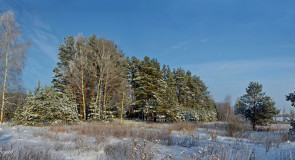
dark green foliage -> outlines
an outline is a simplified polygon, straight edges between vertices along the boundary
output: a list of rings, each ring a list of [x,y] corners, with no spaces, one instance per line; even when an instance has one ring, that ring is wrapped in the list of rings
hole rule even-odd
[[[295,90],[294,93],[288,93],[290,94],[286,95],[286,99],[287,101],[291,101],[291,105],[295,107]]]
[[[76,105],[73,101],[73,95],[66,88],[64,93],[55,91],[53,87],[40,87],[40,83],[36,89],[35,87],[34,93],[30,91],[25,100],[24,106],[17,109],[14,117],[14,121],[16,124],[31,125],[45,124],[62,123],[72,123],[77,121],[78,116],[76,110]]]
[[[69,73],[69,63],[72,59],[73,61],[73,56],[75,52],[74,49],[74,42],[75,44],[74,37],[72,36],[68,36],[70,37],[64,39],[64,44],[61,44],[58,48],[59,52],[58,55],[58,59],[61,61],[57,63],[57,67],[54,68],[53,71],[55,74],[54,76],[53,74],[53,79],[52,81],[54,88],[58,90],[59,91],[63,92],[67,86],[70,86],[71,84],[68,77],[72,75],[67,74]]]
[[[159,62],[155,59],[151,59],[146,57],[141,61],[134,57],[133,56],[130,63],[131,81],[132,87],[134,91],[133,96],[134,101],[133,106],[133,117],[149,120],[155,120],[155,119],[175,121],[205,121],[216,120],[216,110],[215,103],[210,96],[204,83],[196,76],[192,76],[190,71],[185,72],[183,69],[179,68],[172,72],[169,66],[163,65],[161,70]]]
[[[236,114],[240,114],[250,121],[254,130],[256,125],[260,125],[268,123],[272,121],[272,117],[273,117],[280,112],[275,107],[275,102],[268,96],[263,92],[262,91],[262,85],[256,82],[250,82],[249,86],[246,89],[246,94],[241,97],[238,101],[235,106],[235,112]]]

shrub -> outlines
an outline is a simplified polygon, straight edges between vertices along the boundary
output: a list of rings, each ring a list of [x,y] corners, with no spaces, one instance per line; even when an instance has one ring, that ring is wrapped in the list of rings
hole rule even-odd
[[[241,137],[245,131],[249,131],[251,127],[249,123],[248,123],[239,116],[237,115],[231,114],[228,118],[227,124],[228,123],[227,131],[227,135],[231,137]]]

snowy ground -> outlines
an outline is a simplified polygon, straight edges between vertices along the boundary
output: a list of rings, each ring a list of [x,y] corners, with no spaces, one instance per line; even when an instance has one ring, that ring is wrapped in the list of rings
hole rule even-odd
[[[22,126],[12,126],[5,124],[0,124],[0,159],[72,159],[79,160],[84,159],[88,160],[103,159],[195,159],[263,159],[276,160],[295,159],[295,142],[289,142],[287,137],[288,124],[283,124],[273,126],[277,130],[266,132],[258,132],[248,131],[238,138],[228,137],[223,127],[227,125],[223,123],[213,123],[198,125],[191,125],[181,124],[173,125],[169,124],[127,123],[123,125],[118,123],[85,123],[80,125],[66,126],[32,127]]]

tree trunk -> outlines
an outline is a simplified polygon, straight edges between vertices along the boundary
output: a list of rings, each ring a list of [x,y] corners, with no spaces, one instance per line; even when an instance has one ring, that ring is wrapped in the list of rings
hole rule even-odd
[[[94,85],[95,87],[94,82],[94,78],[92,78],[91,85],[91,103],[95,102],[94,101],[95,93],[95,89]]]
[[[100,105],[101,101],[101,78],[99,78],[97,89],[97,93],[96,102],[98,109],[98,120],[100,120],[101,116],[100,118],[101,112],[101,103]]]
[[[5,101],[5,97],[6,81],[7,77],[8,65],[8,60],[9,44],[9,38],[8,41],[8,47],[6,53],[6,58],[5,73],[3,85],[2,97],[1,110],[1,123],[5,122],[4,121],[4,111]]]
[[[80,116],[80,120],[82,120],[83,119],[82,114],[83,116],[83,111],[82,98],[80,94],[79,99],[79,104]]]
[[[121,113],[121,124],[123,120],[123,109],[124,103],[123,105],[124,101],[124,91],[122,95],[122,100]]]
[[[82,87],[81,85],[82,93],[83,107],[83,117],[84,115],[83,119],[86,120],[86,105],[85,94],[84,79],[84,74],[83,76],[84,73],[82,69],[81,79],[82,81]]]
[[[105,81],[104,94],[103,103],[103,107],[105,114],[104,112],[104,117],[105,119],[106,109],[106,104],[107,92],[108,78],[108,74],[107,72]]]

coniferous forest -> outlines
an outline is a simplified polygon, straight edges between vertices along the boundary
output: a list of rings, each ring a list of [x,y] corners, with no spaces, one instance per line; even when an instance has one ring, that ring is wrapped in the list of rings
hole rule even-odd
[[[15,115],[14,120],[20,123],[54,123],[63,122],[70,123],[79,120],[99,121],[103,120],[124,119],[140,119],[144,121],[159,121],[163,122],[186,121],[209,121],[216,120],[217,114],[214,100],[210,97],[210,93],[205,84],[199,77],[181,68],[171,68],[167,65],[161,65],[156,58],[145,57],[141,60],[135,57],[125,57],[123,51],[111,40],[93,35],[87,38],[80,34],[76,37],[70,36],[64,39],[64,43],[57,47],[59,51],[58,56],[59,61],[53,71],[52,86],[47,86],[43,87],[39,84],[34,91],[31,91],[26,97],[23,107],[18,108]]]

